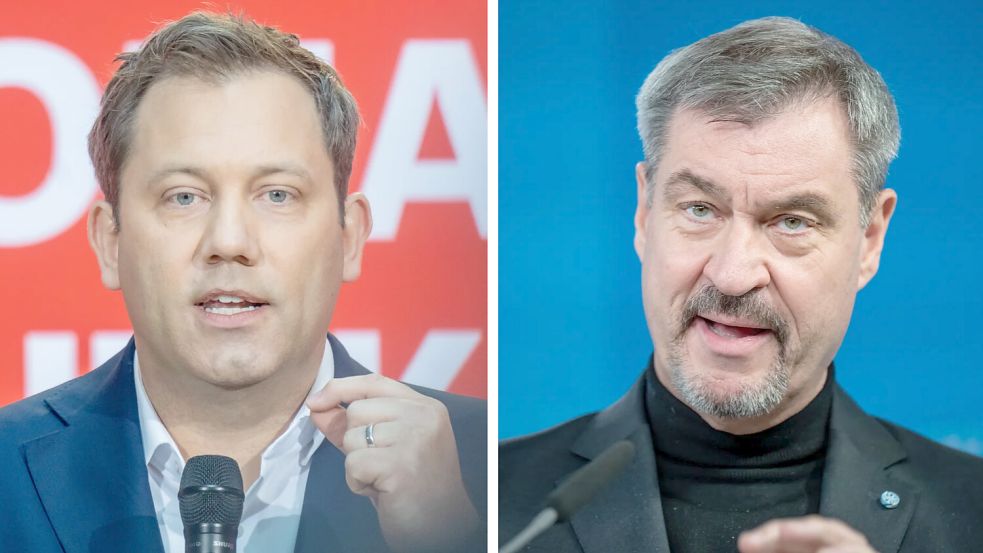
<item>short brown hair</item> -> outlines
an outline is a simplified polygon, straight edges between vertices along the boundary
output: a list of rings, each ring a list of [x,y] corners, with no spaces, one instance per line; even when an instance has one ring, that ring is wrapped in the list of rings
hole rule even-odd
[[[334,165],[334,181],[342,215],[354,158],[359,118],[356,102],[332,67],[301,46],[297,37],[237,15],[208,13],[199,11],[162,26],[151,35],[139,50],[120,54],[116,59],[122,63],[106,87],[98,116],[89,134],[89,151],[101,189],[112,208],[115,221],[119,225],[119,199],[120,173],[129,151],[133,124],[139,103],[153,83],[169,77],[189,76],[216,83],[250,70],[275,70],[293,76],[312,94],[319,112],[325,145]]]

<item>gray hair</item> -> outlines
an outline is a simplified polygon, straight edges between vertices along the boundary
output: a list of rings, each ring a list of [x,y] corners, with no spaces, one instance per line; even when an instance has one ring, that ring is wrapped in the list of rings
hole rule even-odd
[[[655,172],[663,150],[671,117],[678,109],[695,109],[716,118],[752,123],[774,116],[795,101],[814,100],[834,94],[846,109],[854,151],[853,170],[859,194],[862,227],[866,227],[886,178],[889,163],[896,156],[900,139],[900,130],[895,102],[880,74],[866,63],[854,49],[834,37],[791,18],[769,17],[745,22],[674,51],[664,58],[647,77],[636,98],[638,130],[644,146],[648,202],[652,201]]]
[[[280,71],[297,79],[314,98],[320,118],[324,142],[334,165],[334,184],[337,191],[342,224],[349,179],[351,174],[360,118],[355,100],[332,67],[301,46],[298,37],[235,15],[194,12],[155,31],[138,51],[120,54],[116,60],[122,62],[107,86],[102,99],[100,111],[89,135],[89,151],[101,189],[112,208],[115,221],[119,226],[119,200],[120,172],[128,154],[138,105],[153,84],[167,78],[187,76],[218,83],[237,75],[254,70]]]

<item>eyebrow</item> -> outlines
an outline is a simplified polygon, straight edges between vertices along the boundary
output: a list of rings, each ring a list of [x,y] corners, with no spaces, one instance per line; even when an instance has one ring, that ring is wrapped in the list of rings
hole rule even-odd
[[[282,173],[291,174],[309,182],[314,181],[309,172],[303,166],[288,162],[282,163],[259,165],[253,172],[251,176],[251,180],[275,174]],[[210,181],[208,171],[200,167],[180,165],[168,165],[152,173],[148,182],[155,183],[167,177],[177,174],[189,175],[196,178],[206,181]]]
[[[695,174],[688,169],[683,169],[672,174],[667,181],[663,192],[664,198],[669,201],[683,194],[691,188],[695,188],[706,194],[730,201],[730,194],[724,188],[710,180]]]
[[[764,203],[768,212],[798,211],[806,211],[815,215],[819,223],[829,227],[835,226],[836,219],[833,204],[827,196],[814,192],[801,192],[787,197]],[[673,173],[667,181],[663,193],[666,201],[670,202],[691,189],[696,189],[705,194],[730,202],[732,197],[726,189],[709,179],[697,175],[688,169],[683,169]]]
[[[830,227],[834,226],[836,220],[832,203],[826,196],[813,192],[806,192],[796,194],[767,203],[766,205],[770,211],[778,212],[799,210],[809,212],[815,215],[819,220],[818,222]]]

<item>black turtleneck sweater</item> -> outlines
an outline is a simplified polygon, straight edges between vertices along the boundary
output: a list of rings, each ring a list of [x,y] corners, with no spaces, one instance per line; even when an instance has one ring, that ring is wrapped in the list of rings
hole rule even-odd
[[[670,550],[674,553],[735,553],[738,534],[774,518],[801,516],[818,512],[821,478],[826,452],[828,423],[832,397],[832,368],[823,389],[803,410],[775,427],[751,435],[735,435],[713,429],[694,411],[674,397],[659,381],[650,364],[646,379],[646,408],[653,435],[661,497]]]

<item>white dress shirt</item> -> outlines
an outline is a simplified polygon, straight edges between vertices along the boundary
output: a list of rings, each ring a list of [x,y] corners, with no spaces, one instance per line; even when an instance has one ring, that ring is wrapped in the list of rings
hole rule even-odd
[[[311,421],[309,408],[304,403],[293,417],[286,430],[271,443],[262,454],[259,477],[246,492],[243,512],[237,539],[237,551],[244,553],[292,553],[295,545],[312,455],[324,440],[324,436]],[[177,494],[185,463],[175,442],[155,411],[144,388],[137,353],[134,357],[134,376],[143,447],[156,515],[166,553],[183,553],[186,548]],[[324,355],[311,392],[319,391],[334,375],[333,357],[330,343],[326,343]]]

